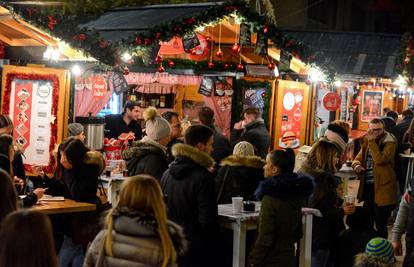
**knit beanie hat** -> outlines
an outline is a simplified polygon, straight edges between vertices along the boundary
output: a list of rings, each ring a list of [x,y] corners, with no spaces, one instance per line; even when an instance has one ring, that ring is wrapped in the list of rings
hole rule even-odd
[[[348,144],[349,139],[348,135],[345,129],[336,124],[330,124],[328,125],[327,130],[325,133],[325,137],[330,141],[334,143],[342,153],[344,153],[346,148],[347,142]]]
[[[380,238],[374,238],[369,241],[366,247],[365,253],[372,256],[376,257],[380,257],[390,263],[394,261],[394,253],[392,245],[390,241],[386,239]]]
[[[151,139],[155,141],[157,141],[164,137],[169,136],[171,132],[171,130],[169,122],[163,118],[158,114],[156,109],[153,107],[149,107],[144,111],[143,116],[146,122],[146,135]]]
[[[244,141],[240,141],[242,142],[237,143],[234,148],[233,151],[233,155],[246,156],[254,156],[255,154],[253,145],[248,142]]]
[[[84,128],[82,124],[78,123],[72,123],[68,125],[68,135],[69,137],[78,135],[84,132]]]

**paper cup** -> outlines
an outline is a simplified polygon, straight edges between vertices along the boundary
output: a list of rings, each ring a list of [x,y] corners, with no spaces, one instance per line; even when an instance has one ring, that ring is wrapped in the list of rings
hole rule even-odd
[[[243,199],[243,197],[232,197],[232,203],[233,209],[233,213],[240,213],[242,209]]]
[[[346,204],[355,204],[355,198],[356,200],[355,196],[349,195],[348,195],[344,197],[344,200]]]
[[[404,149],[404,154],[409,155],[411,154],[411,149],[409,148],[405,150]]]

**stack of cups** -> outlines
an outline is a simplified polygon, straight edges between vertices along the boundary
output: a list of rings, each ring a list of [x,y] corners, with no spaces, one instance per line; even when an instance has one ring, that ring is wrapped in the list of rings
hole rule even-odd
[[[232,201],[233,213],[241,213],[242,209],[243,201],[243,197],[232,197]]]
[[[355,204],[355,198],[356,200],[355,196],[349,195],[348,195],[344,197],[344,201],[346,205],[351,205]]]

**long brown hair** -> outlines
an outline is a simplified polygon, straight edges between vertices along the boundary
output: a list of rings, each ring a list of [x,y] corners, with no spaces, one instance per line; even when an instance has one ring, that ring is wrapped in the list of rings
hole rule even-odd
[[[166,208],[164,203],[162,191],[158,182],[152,177],[145,175],[138,175],[129,178],[123,183],[120,192],[117,207],[126,207],[147,214],[151,214],[156,219],[158,226],[158,232],[161,243],[163,260],[161,266],[164,267],[175,263],[176,259],[176,252],[174,248],[173,243],[169,234],[167,224],[167,217]],[[105,243],[105,250],[106,254],[111,256],[113,255],[112,246],[113,217],[111,210],[106,218],[107,235]]]
[[[16,267],[24,267],[28,266],[35,267],[58,267],[58,262],[54,242],[51,223],[47,215],[34,211],[23,210],[9,214],[3,222],[0,232],[0,267],[7,267],[11,266]]]
[[[6,216],[10,213],[17,210],[17,195],[13,184],[9,175],[9,174],[2,170],[0,170],[0,224]]]
[[[338,162],[339,152],[335,145],[324,139],[321,139],[313,146],[307,157],[310,167],[327,171],[333,174],[337,170],[336,166]]]

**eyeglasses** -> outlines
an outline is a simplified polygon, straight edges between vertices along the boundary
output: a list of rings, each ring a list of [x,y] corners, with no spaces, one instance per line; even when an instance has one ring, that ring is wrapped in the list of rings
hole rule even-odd
[[[370,129],[370,130],[375,132],[379,132],[383,130],[382,128],[378,128],[376,129]]]

